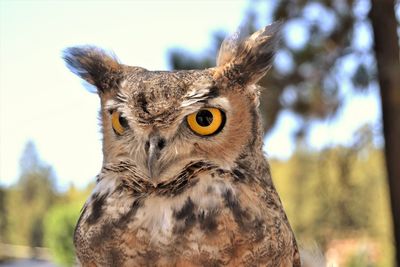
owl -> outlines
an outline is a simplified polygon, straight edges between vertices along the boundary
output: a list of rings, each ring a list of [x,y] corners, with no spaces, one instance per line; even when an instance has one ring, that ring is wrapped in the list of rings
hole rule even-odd
[[[72,47],[65,50],[63,56],[69,69],[90,84],[95,86],[101,102],[100,114],[103,137],[103,163],[93,191],[83,208],[74,233],[74,243],[78,260],[82,266],[240,266],[300,266],[300,259],[295,238],[271,178],[270,167],[263,153],[263,132],[258,108],[259,102],[259,88],[256,84],[270,67],[279,38],[279,24],[272,24],[247,37],[232,36],[223,42],[217,60],[217,67],[201,70],[167,71],[152,71],[122,64],[113,56],[98,48],[90,46]]]

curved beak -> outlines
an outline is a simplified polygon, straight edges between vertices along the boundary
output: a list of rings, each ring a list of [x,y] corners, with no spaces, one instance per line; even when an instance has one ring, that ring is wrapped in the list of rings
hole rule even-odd
[[[160,159],[161,150],[165,147],[165,143],[166,143],[165,139],[161,137],[157,134],[153,135],[150,135],[150,137],[147,143],[146,142],[147,158],[147,165],[149,173],[150,178],[152,179],[157,178],[160,172],[158,161],[159,157]]]

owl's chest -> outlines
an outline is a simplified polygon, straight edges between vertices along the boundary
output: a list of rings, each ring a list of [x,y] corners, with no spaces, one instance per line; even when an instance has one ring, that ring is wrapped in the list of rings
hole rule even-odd
[[[273,196],[269,197],[269,203],[263,199],[266,194],[222,181],[218,183],[201,182],[186,192],[178,196],[130,196],[116,192],[106,197],[99,196],[88,204],[77,226],[75,237],[78,258],[85,265],[93,262],[96,266],[210,266],[214,263],[227,264],[232,266],[243,265],[243,262],[266,262],[270,260],[279,260],[275,266],[280,266],[279,258],[283,259],[293,255],[293,235],[287,223],[278,199]]]

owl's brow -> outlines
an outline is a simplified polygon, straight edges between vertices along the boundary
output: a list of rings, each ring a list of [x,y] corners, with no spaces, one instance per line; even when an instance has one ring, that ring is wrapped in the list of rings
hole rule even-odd
[[[216,98],[220,96],[219,88],[216,86],[214,85],[210,87],[209,90],[208,94],[204,96],[207,97],[207,99],[214,98]]]
[[[116,97],[117,98],[110,99],[106,101],[105,105],[105,109],[110,111],[118,109],[122,104],[127,102],[127,97],[119,93],[118,93]]]
[[[204,103],[208,100],[219,97],[219,91],[218,87],[217,87],[213,85],[213,86],[201,88],[197,89],[197,88],[190,91],[185,95],[181,104],[181,107],[187,107],[192,105],[196,103]]]
[[[118,104],[115,100],[111,99],[109,100],[107,100],[104,107],[106,108],[104,109],[111,111],[111,110],[115,110],[118,105]]]
[[[228,108],[230,106],[229,102],[227,98],[223,96],[218,96],[220,97],[211,98],[206,101],[203,107],[214,107],[224,109]]]
[[[188,92],[183,96],[183,100],[181,103],[182,108],[190,106],[197,103],[207,103],[207,101],[217,98],[220,96],[219,88],[213,84],[207,84],[208,86],[194,88]],[[115,98],[107,100],[105,104],[105,109],[110,111],[115,110],[122,106],[123,104],[128,102],[128,96],[120,92],[115,96]]]

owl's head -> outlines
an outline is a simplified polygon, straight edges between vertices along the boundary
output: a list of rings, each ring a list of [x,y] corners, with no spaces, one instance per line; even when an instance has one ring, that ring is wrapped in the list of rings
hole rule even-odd
[[[93,47],[73,47],[65,50],[64,57],[68,67],[77,75],[96,87],[101,100],[101,117],[102,121],[104,164],[126,161],[134,162],[139,169],[153,181],[166,180],[180,171],[183,166],[194,161],[207,161],[227,169],[232,168],[243,155],[250,153],[261,153],[262,133],[257,109],[259,92],[256,83],[269,69],[279,36],[278,32],[279,24],[272,24],[246,38],[234,36],[224,41],[219,52],[216,67],[210,69],[167,72],[161,71],[149,71],[143,68],[124,65],[100,49]]]

